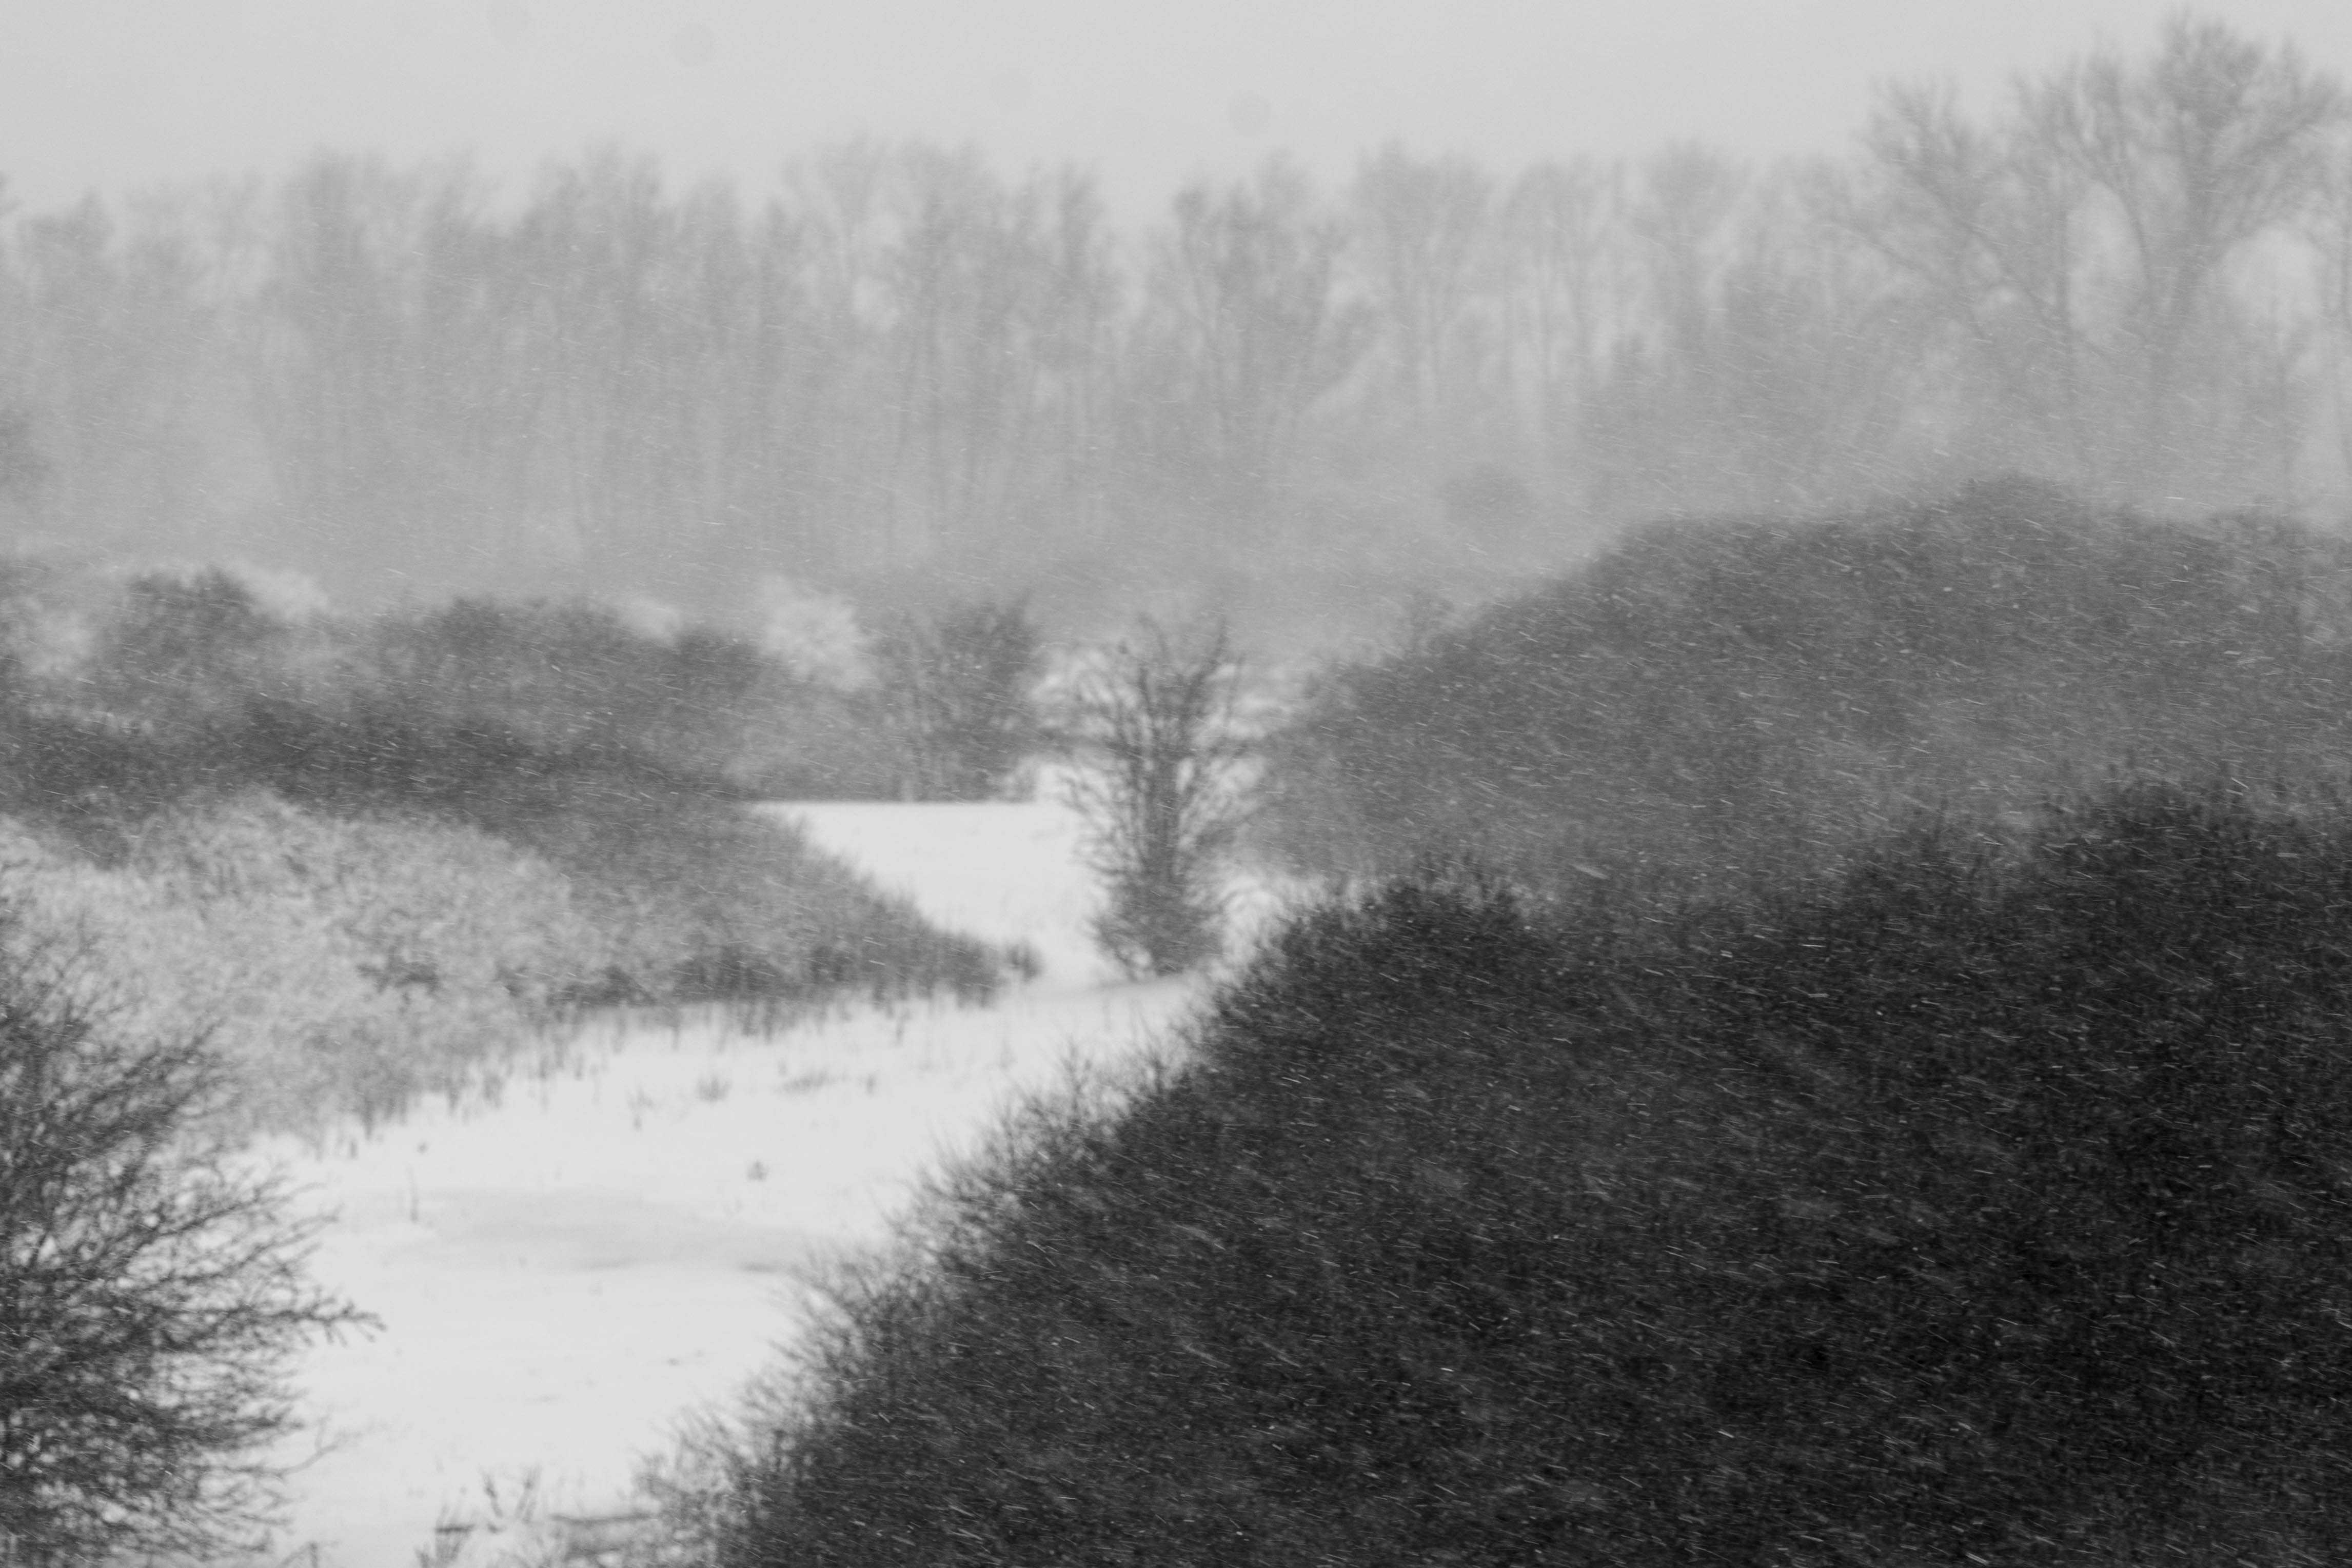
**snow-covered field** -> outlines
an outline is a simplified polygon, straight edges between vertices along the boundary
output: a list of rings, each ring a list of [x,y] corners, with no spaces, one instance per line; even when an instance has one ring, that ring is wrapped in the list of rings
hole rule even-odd
[[[994,941],[1027,940],[1045,960],[1042,976],[982,1009],[940,1003],[855,1010],[766,1039],[730,1033],[716,1024],[585,1034],[551,1073],[517,1072],[494,1102],[434,1107],[370,1138],[354,1131],[326,1150],[274,1149],[333,1221],[313,1262],[318,1278],[381,1317],[383,1331],[314,1349],[299,1374],[327,1445],[298,1476],[292,1518],[270,1555],[326,1568],[412,1568],[440,1522],[492,1523],[530,1486],[535,1512],[601,1512],[625,1506],[632,1470],[690,1406],[722,1401],[791,1333],[807,1266],[881,1239],[920,1172],[969,1144],[1021,1087],[1050,1088],[1072,1056],[1111,1060],[1170,1029],[1199,995],[1196,983],[1118,984],[1089,950],[1083,924],[1096,894],[1076,859],[1076,826],[1060,806],[824,804],[772,807],[938,922]],[[478,1529],[466,1557],[481,1561],[493,1537]]]

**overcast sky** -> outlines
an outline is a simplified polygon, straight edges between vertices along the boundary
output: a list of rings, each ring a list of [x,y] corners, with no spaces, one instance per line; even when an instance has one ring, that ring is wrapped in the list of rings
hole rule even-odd
[[[16,198],[36,207],[163,180],[254,169],[278,172],[311,149],[378,150],[403,160],[467,150],[501,178],[605,140],[657,153],[680,182],[716,172],[763,187],[786,156],[854,131],[980,144],[1003,170],[1072,160],[1096,168],[1121,210],[1157,209],[1188,173],[1239,170],[1284,147],[1326,178],[1344,177],[1360,153],[1391,137],[1422,152],[1468,152],[1501,172],[1540,155],[1636,152],[1690,136],[1760,156],[1843,148],[1861,120],[1874,80],[1948,75],[1974,105],[1990,106],[2017,69],[2047,68],[2105,38],[2143,51],[2171,7],[2148,0],[0,0],[0,170]],[[2352,78],[2352,0],[2231,0],[2200,8],[2264,42],[2291,37],[2313,62]]]

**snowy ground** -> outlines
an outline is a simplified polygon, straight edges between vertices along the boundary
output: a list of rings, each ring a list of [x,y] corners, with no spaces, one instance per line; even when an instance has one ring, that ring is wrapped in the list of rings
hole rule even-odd
[[[1199,995],[1188,983],[1117,984],[1088,950],[1083,923],[1095,894],[1076,861],[1075,826],[1058,806],[825,804],[772,807],[941,924],[996,941],[1026,939],[1045,961],[1042,977],[988,1007],[863,1008],[768,1039],[732,1035],[715,1024],[591,1034],[554,1072],[516,1074],[494,1103],[435,1107],[371,1138],[353,1133],[326,1150],[277,1149],[312,1201],[338,1213],[313,1264],[319,1279],[383,1318],[383,1332],[315,1349],[299,1375],[328,1445],[299,1475],[293,1516],[270,1555],[326,1568],[413,1568],[441,1521],[491,1520],[532,1484],[537,1511],[601,1512],[625,1505],[633,1467],[691,1406],[724,1400],[790,1332],[807,1267],[880,1239],[920,1172],[970,1142],[1019,1086],[1049,1087],[1073,1054],[1104,1061],[1168,1030]]]

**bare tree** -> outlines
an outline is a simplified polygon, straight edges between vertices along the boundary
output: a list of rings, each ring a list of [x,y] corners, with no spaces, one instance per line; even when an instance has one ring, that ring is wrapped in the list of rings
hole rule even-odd
[[[1869,131],[1869,191],[1844,212],[1849,225],[1937,303],[1964,360],[2005,404],[2010,443],[2028,461],[2058,432],[2073,475],[2139,498],[2164,496],[2200,482],[2222,494],[2275,472],[2280,409],[2253,421],[2210,417],[2217,405],[2279,402],[2276,355],[2241,358],[2251,323],[2232,287],[2236,269],[2265,241],[2308,211],[2322,182],[2326,138],[2347,116],[2343,89],[2285,47],[2269,51],[2215,23],[2177,16],[2155,55],[2140,64],[2105,51],[2020,88],[2013,115],[1988,131],[1961,120],[1947,89],[1904,88],[1889,92]]]
[[[2095,483],[2107,469],[2095,429],[2103,351],[2087,308],[2095,292],[2088,183],[2079,171],[2041,151],[2028,119],[1989,131],[1962,120],[1949,88],[1905,85],[1888,89],[1864,132],[1865,160],[1861,190],[1842,183],[1823,206],[1832,221],[1867,244],[1943,325],[1950,370],[1946,389],[1978,445],[2000,458],[2081,483]]]
[[[2305,210],[2322,173],[2323,138],[2347,117],[2346,97],[2334,78],[2310,70],[2290,47],[2267,51],[2220,24],[2180,15],[2169,21],[2158,56],[2136,71],[2110,53],[2097,56],[2040,89],[2038,118],[2052,152],[2074,163],[2113,200],[2135,265],[2131,301],[2139,361],[2140,426],[2135,461],[2159,483],[2179,465],[2174,442],[2187,417],[2188,380],[2200,335],[2209,329],[2230,264],[2245,246]]]
[[[1217,192],[1204,185],[1190,186],[1176,198],[1173,226],[1160,240],[1152,294],[1162,316],[1158,328],[1178,379],[1171,399],[1192,421],[1192,449],[1184,455],[1203,468],[1214,490],[1239,515],[1252,514],[1288,476],[1309,407],[1347,376],[1368,346],[1365,314],[1339,299],[1335,284],[1345,230],[1320,209],[1303,176],[1279,160],[1265,164],[1254,181]]]
[[[128,225],[94,196],[61,212],[27,218],[16,227],[15,277],[5,312],[18,319],[0,337],[7,362],[0,368],[0,402],[38,410],[46,455],[53,465],[41,496],[44,528],[82,548],[184,548],[181,530],[202,502],[200,431],[194,417],[208,330],[197,304],[194,271],[180,236],[150,221]]]
[[[279,1187],[243,1173],[224,1134],[207,1129],[226,1084],[201,1038],[139,1039],[85,1000],[71,959],[26,945],[11,915],[0,911],[0,1559],[40,1564],[98,1561],[140,1553],[199,1555],[247,1542],[269,1516],[280,1476],[267,1450],[296,1427],[285,1364],[305,1338],[365,1321],[353,1309],[310,1286],[300,1265],[315,1225],[286,1217]]]
[[[2352,154],[2339,151],[2329,162],[2312,226],[2312,239],[2316,249],[2315,287],[2319,319],[2324,327],[2324,366],[2332,404],[2336,457],[2345,476],[2352,476]]]
[[[1426,432],[1442,414],[1466,402],[1465,328],[1482,263],[1491,246],[1492,189],[1486,175],[1465,158],[1421,160],[1392,141],[1361,165],[1351,193],[1355,258],[1370,288],[1391,392],[1411,429]]]
[[[30,415],[20,410],[0,408],[0,502],[28,506],[52,473],[52,465],[40,449]]]
[[[1099,946],[1132,977],[1160,977],[1186,972],[1213,958],[1222,948],[1225,903],[1222,864],[1244,821],[1241,768],[1250,751],[1236,725],[1241,666],[1222,623],[1204,631],[1173,632],[1147,619],[1134,636],[1104,652],[1078,681],[1069,706],[1068,736],[1081,763],[1068,796],[1087,824],[1087,858],[1108,890],[1108,903],[1093,925]]]
[[[1514,380],[1522,382],[1537,452],[1555,492],[1573,479],[1580,492],[1587,481],[1576,439],[1580,425],[1589,419],[1602,370],[1602,352],[1622,323],[1622,168],[1581,161],[1540,163],[1527,169],[1510,191],[1502,221],[1508,293],[1504,350],[1516,358]]]
[[[1733,467],[1723,438],[1722,394],[1716,361],[1726,274],[1737,248],[1743,197],[1752,179],[1748,171],[1711,148],[1685,141],[1643,162],[1630,183],[1622,216],[1638,268],[1640,314],[1611,347],[1607,372],[1585,411],[1580,434],[1595,500],[1611,515],[1704,509],[1723,504],[1723,470]]]

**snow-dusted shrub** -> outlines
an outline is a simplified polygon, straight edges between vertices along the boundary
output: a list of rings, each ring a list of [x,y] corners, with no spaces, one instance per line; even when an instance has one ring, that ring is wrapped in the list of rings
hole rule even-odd
[[[761,623],[758,641],[763,652],[782,662],[798,679],[842,691],[860,689],[872,682],[873,671],[867,636],[858,622],[855,607],[839,596],[806,587],[781,575],[770,575],[761,584]]]
[[[104,868],[49,847],[10,824],[0,842],[0,865],[35,922],[87,942],[100,977],[144,1021],[202,1020],[247,1086],[240,1106],[256,1125],[291,1125],[341,1110],[379,1117],[428,1089],[461,1082],[476,1064],[501,1056],[550,1018],[555,1002],[609,961],[606,940],[574,907],[570,883],[542,861],[484,833],[451,825],[384,819],[331,819],[259,796],[175,809],[142,823],[121,863]]]

